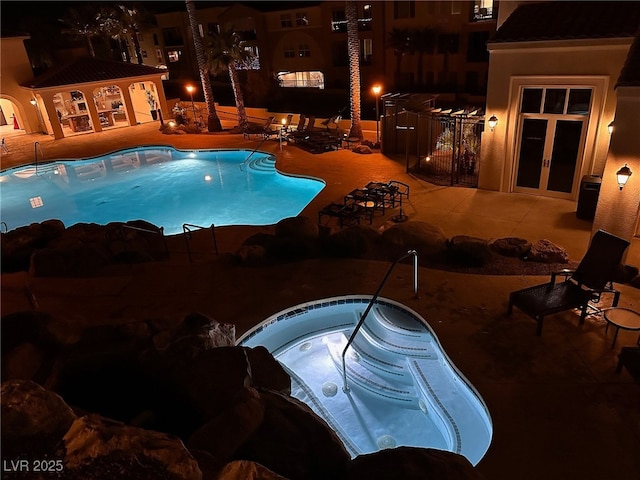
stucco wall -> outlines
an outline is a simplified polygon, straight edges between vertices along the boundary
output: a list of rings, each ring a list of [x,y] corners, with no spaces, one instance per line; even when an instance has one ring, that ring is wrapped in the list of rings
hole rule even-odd
[[[511,192],[515,152],[518,136],[518,87],[522,84],[541,82],[544,86],[556,83],[567,85],[599,85],[593,99],[581,171],[575,176],[578,181],[583,174],[599,174],[603,171],[609,143],[608,126],[614,115],[616,103],[616,95],[613,87],[624,63],[632,39],[603,40],[600,45],[585,41],[569,41],[557,46],[549,42],[531,42],[527,44],[502,44],[490,45],[490,61],[486,112],[485,119],[495,114],[500,121],[492,133],[487,126],[483,137],[479,183],[480,188]],[[533,79],[524,77],[538,77]]]
[[[3,37],[0,46],[1,69],[0,96],[12,102],[13,109],[16,115],[20,127],[28,133],[37,132],[39,123],[37,113],[29,102],[32,97],[29,91],[22,88],[18,85],[33,78],[33,73],[23,42],[29,37]]]
[[[619,87],[616,92],[618,97],[614,131],[612,135],[610,148],[606,162],[596,213],[593,225],[593,232],[602,229],[626,239],[631,239],[636,233],[640,203],[640,87]],[[633,173],[622,190],[618,187],[616,173],[626,163]]]

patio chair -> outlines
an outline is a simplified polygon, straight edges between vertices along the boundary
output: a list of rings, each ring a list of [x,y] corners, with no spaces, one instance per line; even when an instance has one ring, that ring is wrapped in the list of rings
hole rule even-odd
[[[301,132],[304,130],[306,121],[307,118],[305,114],[300,114],[299,120],[295,131],[300,132]]]
[[[341,228],[346,224],[352,225],[353,224],[360,224],[360,219],[364,216],[369,216],[369,213],[362,207],[356,203],[341,204],[332,202],[321,209],[318,213],[318,223],[321,224],[323,216],[328,216],[338,218],[339,224]]]
[[[564,270],[552,273],[550,282],[516,291],[510,293],[507,314],[511,315],[514,305],[537,322],[536,334],[540,336],[542,331],[544,316],[574,309],[581,309],[579,324],[583,324],[589,307],[598,310],[589,303],[600,301],[602,294],[609,293],[613,295],[613,301],[612,306],[617,306],[619,299],[620,293],[613,288],[613,278],[629,242],[602,230],[598,230],[592,239],[591,243],[585,255],[575,270]],[[556,282],[558,276],[564,277],[564,281]]]
[[[250,138],[250,135],[259,135],[266,136],[267,131],[269,131],[274,120],[276,116],[270,116],[263,125],[250,122],[244,130],[243,132],[244,138]]]

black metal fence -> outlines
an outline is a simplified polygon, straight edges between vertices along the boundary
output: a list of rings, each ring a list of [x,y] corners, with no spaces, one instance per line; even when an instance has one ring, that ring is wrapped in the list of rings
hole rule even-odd
[[[480,162],[480,150],[482,133],[484,128],[484,116],[480,109],[443,110],[438,108],[430,108],[425,111],[414,112],[399,108],[396,99],[385,103],[383,125],[382,148],[384,154],[404,154],[407,170],[413,172],[431,183],[440,185],[477,187]]]

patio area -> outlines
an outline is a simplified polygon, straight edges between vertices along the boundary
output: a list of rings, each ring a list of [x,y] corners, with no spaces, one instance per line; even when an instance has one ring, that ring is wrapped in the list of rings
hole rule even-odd
[[[578,326],[578,315],[570,311],[547,318],[542,337],[535,336],[535,322],[516,310],[511,317],[505,316],[509,292],[545,281],[548,277],[516,275],[474,275],[420,268],[419,298],[412,297],[412,272],[409,265],[399,265],[381,294],[418,312],[430,323],[449,357],[480,393],[487,404],[495,427],[491,447],[476,468],[488,479],[635,479],[640,471],[640,387],[626,371],[615,373],[620,348],[635,344],[638,332],[621,331],[612,349],[612,329],[605,333],[606,321],[599,315],[588,316],[584,325]],[[169,239],[173,254],[168,261],[115,267],[105,277],[77,278],[32,278],[25,272],[2,275],[2,315],[32,308],[23,288],[27,282],[37,299],[40,310],[68,320],[71,330],[90,325],[124,323],[132,319],[181,317],[194,310],[222,322],[235,324],[238,336],[267,317],[290,306],[325,297],[352,294],[373,294],[389,266],[387,262],[346,259],[314,259],[258,267],[237,265],[207,253],[191,264],[185,254],[182,239]],[[402,211],[410,219],[439,225],[448,236],[467,235],[490,239],[513,236],[534,240],[545,238],[566,248],[571,260],[580,261],[588,246],[592,222],[575,218],[576,202],[482,190],[432,185],[405,173],[404,158],[388,158],[377,152],[366,156],[343,149],[315,155],[270,139],[259,148],[277,155],[277,167],[281,172],[322,178],[327,186],[301,213],[315,219],[320,209],[331,202],[342,202],[346,194],[373,181],[399,180],[410,186],[411,194]],[[143,145],[170,145],[180,149],[257,148],[259,141],[227,134],[162,135],[155,123],[56,140],[46,135],[5,135],[8,153],[3,152],[0,161],[1,169],[32,162],[38,142],[38,161],[88,157],[128,147]],[[220,252],[234,253],[245,238],[270,227],[222,227],[217,231]],[[640,310],[640,290],[620,284],[620,306]],[[374,218],[373,227],[379,227],[399,212],[397,206]],[[625,263],[640,266],[638,242],[635,238]],[[365,132],[366,138],[373,140],[376,132]]]

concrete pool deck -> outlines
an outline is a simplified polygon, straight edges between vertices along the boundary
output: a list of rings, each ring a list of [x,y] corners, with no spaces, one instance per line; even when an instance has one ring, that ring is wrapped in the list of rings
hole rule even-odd
[[[547,319],[542,337],[535,336],[535,322],[516,310],[511,319],[505,316],[508,293],[513,290],[545,281],[547,277],[470,275],[420,268],[420,298],[414,299],[411,291],[412,273],[409,266],[399,265],[381,294],[418,311],[432,325],[448,355],[481,394],[490,409],[494,425],[494,438],[487,454],[476,468],[488,479],[636,479],[640,470],[640,388],[626,371],[614,373],[620,347],[635,344],[638,332],[620,331],[615,349],[611,349],[612,328],[606,335],[603,319],[590,316],[582,327],[577,325],[577,316],[569,312]],[[238,336],[261,320],[292,305],[326,297],[349,294],[373,294],[389,265],[385,262],[336,259],[313,260],[261,267],[239,267],[209,255],[190,264],[184,255],[177,255],[166,262],[115,268],[106,277],[85,279],[31,278],[25,273],[2,275],[2,314],[31,309],[23,287],[29,281],[41,310],[68,320],[70,325],[123,323],[130,319],[180,316],[195,310],[222,322],[236,324]],[[448,236],[464,234],[488,238],[520,236],[534,241],[545,237],[565,247],[572,260],[580,260],[589,243],[591,222],[575,219],[576,202],[524,195],[431,185],[406,174],[402,159],[389,159],[380,154],[361,155],[345,150],[313,155],[293,146],[285,146],[281,153],[277,141],[268,141],[260,148],[277,154],[277,167],[284,172],[321,177],[328,185],[302,213],[316,219],[318,209],[372,180],[396,179],[411,185],[411,201],[403,207],[410,219],[438,224]],[[169,145],[184,149],[255,148],[260,142],[229,134],[162,135],[155,123],[56,140],[46,135],[6,136],[8,151],[0,157],[1,169],[34,161],[34,142],[39,142],[45,161],[62,158],[84,158],[132,146]],[[221,252],[233,252],[252,229],[222,228],[218,236]],[[621,305],[640,310],[640,291],[621,284]],[[635,239],[626,263],[639,266]],[[389,212],[379,223],[398,212]]]

